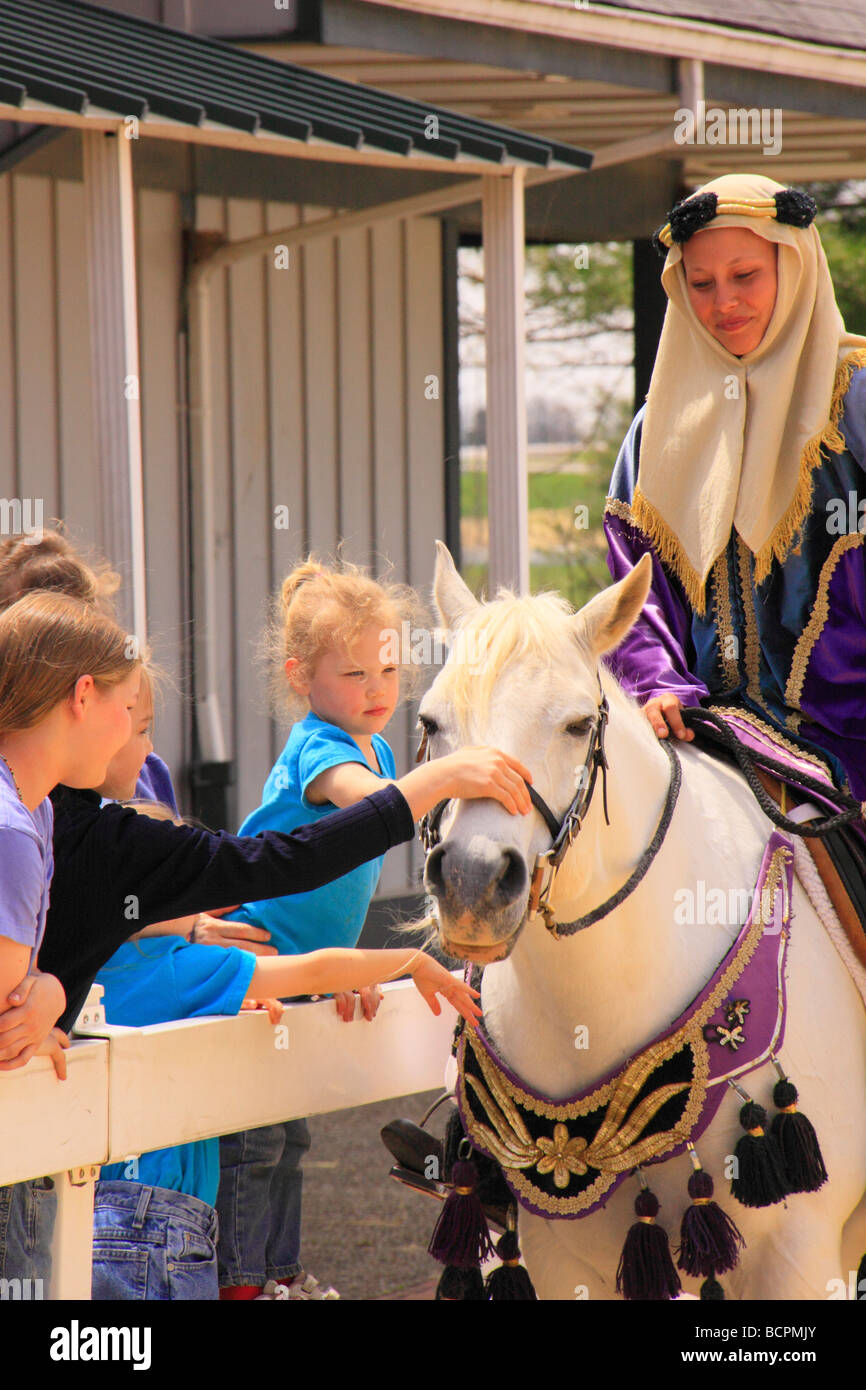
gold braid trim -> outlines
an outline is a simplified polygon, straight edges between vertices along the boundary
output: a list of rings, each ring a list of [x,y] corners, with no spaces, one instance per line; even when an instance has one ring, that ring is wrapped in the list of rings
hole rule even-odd
[[[790,674],[785,693],[786,703],[801,713],[799,703],[813,649],[820,636],[829,615],[829,587],[838,562],[845,551],[864,542],[864,535],[858,532],[843,534],[835,541],[821,571],[813,610],[806,626],[797,642],[791,664]]]
[[[604,512],[613,514],[630,524],[634,525],[634,516],[630,505],[614,497],[608,496],[605,501]]]
[[[774,727],[749,710],[741,706],[709,705],[708,710],[726,717],[731,716],[750,724],[775,743],[783,747],[798,758],[814,764],[818,769],[832,779],[829,766],[820,756],[806,750],[790,741]]]
[[[821,462],[822,446],[834,453],[840,453],[847,447],[838,426],[853,371],[866,366],[866,349],[857,349],[849,354],[836,370],[828,420],[822,431],[807,442],[801,454],[798,482],[791,503],[767,540],[755,554],[755,583],[759,584],[769,574],[774,558],[783,563],[810,511],[812,496],[812,472]]]
[[[691,607],[701,616],[705,615],[706,605],[705,585],[688,559],[679,537],[644,494],[639,484],[636,485],[632,503],[632,521],[652,543],[663,563],[671,568],[682,584]]]
[[[729,570],[727,552],[723,551],[715,563],[713,570],[713,591],[717,630],[717,640],[719,652],[719,662],[726,689],[735,691],[740,681],[740,668],[738,658],[728,652],[737,650],[733,624],[729,586]]]
[[[747,681],[747,693],[752,700],[767,712],[760,685],[761,650],[750,568],[750,553],[746,544],[737,532],[736,537],[737,562],[745,630],[745,645],[744,662]]]

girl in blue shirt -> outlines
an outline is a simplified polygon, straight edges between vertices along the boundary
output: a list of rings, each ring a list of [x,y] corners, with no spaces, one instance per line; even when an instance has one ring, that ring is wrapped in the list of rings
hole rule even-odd
[[[272,704],[299,719],[266,782],[261,805],[242,823],[241,834],[289,830],[351,804],[395,777],[394,757],[382,734],[399,700],[401,670],[393,659],[393,635],[402,633],[406,615],[412,618],[418,601],[408,588],[381,585],[351,566],[335,572],[310,559],[295,569],[283,583],[269,635]],[[300,1261],[302,1158],[311,1140],[305,1119],[222,1137],[220,1144],[221,1178],[218,1198],[220,1277],[222,1298],[257,1298],[266,1284],[276,1299],[338,1297],[303,1272]],[[279,951],[293,954],[329,946],[356,945],[383,863],[379,858],[313,892],[246,904],[232,914],[236,920],[264,928]],[[356,996],[338,992],[335,1007],[347,1023],[355,1016]],[[376,988],[360,991],[364,1018],[373,1019],[380,1000]]]
[[[408,973],[433,1010],[438,1012],[435,994],[442,993],[473,1026],[480,1012],[473,999],[478,995],[423,952],[411,949],[377,951],[323,950],[301,955],[260,958],[244,950],[188,943],[193,917],[147,927],[129,942],[122,946],[96,976],[103,989],[107,1022],[129,1027],[216,1014],[236,1015],[244,1005],[255,1006],[253,997],[348,990]],[[103,1168],[94,1202],[93,1299],[214,1300],[218,1298],[215,1203],[219,1176],[219,1141],[215,1138],[162,1148]],[[145,814],[160,814],[164,808],[139,806]],[[278,1004],[271,1020],[277,1022],[283,1011]]]

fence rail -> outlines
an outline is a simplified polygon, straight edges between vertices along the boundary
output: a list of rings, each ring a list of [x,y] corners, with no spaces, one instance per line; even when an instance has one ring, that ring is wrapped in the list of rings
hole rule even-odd
[[[295,1118],[329,1112],[441,1086],[455,1015],[448,1005],[435,1017],[409,981],[385,984],[383,1002],[373,1023],[342,1024],[331,1001],[287,1005],[277,1026],[262,1012],[134,1028],[105,1025],[97,994],[92,994],[76,1025],[76,1037],[68,1052],[68,1079],[58,1082],[49,1058],[34,1058],[24,1069],[0,1074],[0,1185],[51,1174],[58,1190],[58,1214],[53,1247],[51,1299],[90,1299],[93,1194],[101,1163],[125,1161],[152,1149]]]

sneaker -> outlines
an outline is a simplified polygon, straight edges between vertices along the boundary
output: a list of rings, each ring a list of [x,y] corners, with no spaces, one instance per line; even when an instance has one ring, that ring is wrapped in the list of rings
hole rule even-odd
[[[340,1295],[336,1289],[330,1286],[325,1287],[321,1285],[317,1279],[305,1271],[301,1271],[291,1282],[288,1286],[283,1285],[286,1297],[291,1300],[340,1300]]]
[[[262,1293],[256,1297],[253,1301],[281,1301],[288,1300],[290,1296],[288,1288],[284,1285],[272,1280],[268,1280],[264,1286]]]
[[[323,1287],[315,1277],[302,1270],[289,1284],[271,1280],[267,1280],[262,1293],[253,1301],[336,1300],[341,1299],[338,1291],[331,1286]]]

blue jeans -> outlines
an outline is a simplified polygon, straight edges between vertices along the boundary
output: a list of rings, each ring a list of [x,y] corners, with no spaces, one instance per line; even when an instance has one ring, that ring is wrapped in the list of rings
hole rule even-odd
[[[221,1286],[263,1285],[268,1279],[292,1279],[299,1271],[303,1171],[301,1165],[303,1154],[309,1149],[311,1137],[306,1119],[297,1119],[220,1138],[220,1182],[216,1208],[219,1219],[219,1281]]]
[[[95,1188],[92,1299],[97,1300],[219,1300],[216,1251],[217,1219],[214,1209],[194,1196],[138,1183],[121,1181],[99,1181]]]
[[[51,1247],[57,1208],[57,1195],[52,1178],[42,1177],[0,1188],[0,1278],[41,1280],[40,1291],[47,1298],[51,1269]]]

